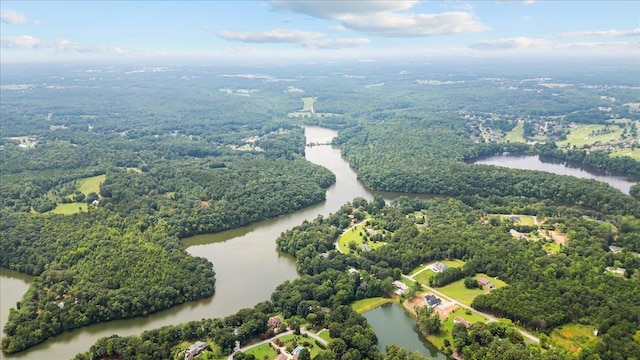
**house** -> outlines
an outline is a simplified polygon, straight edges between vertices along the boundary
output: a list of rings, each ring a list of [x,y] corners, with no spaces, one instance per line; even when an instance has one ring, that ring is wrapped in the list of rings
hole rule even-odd
[[[279,327],[282,323],[282,321],[279,316],[272,316],[274,317],[270,317],[267,322],[267,326],[271,328]]]
[[[99,204],[99,200],[95,199],[97,200],[93,200],[92,205],[94,206],[98,206]]]
[[[361,247],[363,251],[367,252],[371,251],[371,249],[368,245],[364,244],[362,244],[362,247]]]
[[[487,279],[483,278],[478,278],[478,283],[482,288],[493,289],[496,287],[492,284],[492,282]]]
[[[509,219],[515,223],[519,223],[521,220],[519,216],[517,216],[513,215],[515,216],[510,216]]]
[[[428,306],[433,307],[440,305],[442,302],[443,301],[439,298],[431,294],[429,294],[425,296],[425,299]]]
[[[400,281],[397,280],[392,283],[397,289],[396,292],[396,294],[400,295],[404,293],[404,292],[408,290],[408,286]]]
[[[465,319],[458,316],[456,316],[453,321],[455,326],[455,324],[462,324],[467,328],[468,328],[472,325],[471,322]]]
[[[432,268],[434,272],[441,272],[449,268],[447,265],[441,262],[436,262],[438,263],[434,264]]]
[[[510,231],[509,231],[512,236],[518,239],[526,239],[526,235],[522,233],[517,231],[514,229],[510,229]]]
[[[207,348],[207,344],[203,342],[199,341],[193,344],[186,350],[184,359],[186,360],[190,360],[194,358],[194,357],[198,355]]]

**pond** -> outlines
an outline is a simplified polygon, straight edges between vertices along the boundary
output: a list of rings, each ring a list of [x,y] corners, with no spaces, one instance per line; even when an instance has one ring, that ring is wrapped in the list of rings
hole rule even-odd
[[[376,308],[364,314],[363,315],[374,329],[378,338],[378,346],[381,351],[384,351],[387,345],[395,344],[408,350],[418,352],[425,357],[440,360],[447,360],[446,356],[440,352],[434,346],[418,333],[415,321],[398,306],[394,304],[389,303]]]

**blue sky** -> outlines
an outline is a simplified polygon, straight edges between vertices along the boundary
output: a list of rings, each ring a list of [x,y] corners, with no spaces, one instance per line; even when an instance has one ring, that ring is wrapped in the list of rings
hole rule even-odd
[[[5,63],[83,60],[216,59],[228,61],[312,60],[405,58],[519,56],[620,56],[640,58],[640,1],[543,1],[539,0],[485,1],[294,1],[283,0],[263,1],[197,1],[193,2],[149,1],[76,1],[66,2],[6,1],[1,1],[0,60]]]

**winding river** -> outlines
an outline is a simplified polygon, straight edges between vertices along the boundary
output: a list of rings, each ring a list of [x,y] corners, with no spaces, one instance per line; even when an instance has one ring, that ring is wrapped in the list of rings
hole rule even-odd
[[[357,179],[355,173],[341,156],[340,150],[327,145],[320,145],[306,148],[306,159],[331,170],[336,176],[336,183],[327,189],[326,201],[290,214],[221,233],[194,236],[183,240],[184,246],[191,255],[205,257],[213,263],[216,271],[216,294],[209,298],[184,304],[146,316],[98,324],[66,332],[42,344],[15,355],[7,356],[0,353],[0,359],[68,359],[88,349],[98,338],[117,334],[123,336],[134,334],[167,325],[215,317],[223,317],[267,299],[275,288],[284,281],[298,277],[294,259],[276,251],[275,240],[282,232],[308,220],[337,211],[344,203],[356,197],[363,197],[370,200],[377,194],[388,200],[399,195],[392,193],[377,193],[367,190]],[[31,277],[4,269],[0,269],[0,324],[3,328],[10,310],[27,290]],[[306,128],[307,143],[327,143],[336,135],[335,131],[311,126]],[[482,162],[508,166],[503,159],[498,161],[490,158]],[[381,310],[371,315],[384,315]],[[567,173],[562,171],[546,170],[554,172]]]

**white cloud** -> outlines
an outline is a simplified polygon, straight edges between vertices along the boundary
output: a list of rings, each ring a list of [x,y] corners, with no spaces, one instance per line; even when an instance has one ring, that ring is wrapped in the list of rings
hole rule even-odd
[[[370,43],[370,40],[366,38],[339,38],[337,39],[321,39],[308,42],[304,44],[307,47],[313,48],[328,49],[337,49],[352,48],[367,45]]]
[[[344,26],[351,29],[380,36],[405,37],[430,36],[444,34],[455,34],[473,32],[480,32],[490,29],[475,18],[472,14],[464,12],[447,12],[438,14],[411,14],[379,13],[366,16],[346,15],[341,17],[341,21]]]
[[[509,38],[483,41],[470,45],[470,48],[478,50],[493,50],[516,49],[539,48],[550,48],[552,44],[550,41],[542,39],[535,39],[524,37],[517,37],[515,38]]]
[[[529,21],[533,21],[533,18],[530,16],[523,16],[522,15],[521,20]]]
[[[277,10],[290,11],[304,14],[319,18],[328,19],[332,19],[345,14],[359,14],[363,15],[383,12],[400,11],[409,9],[419,2],[415,0],[403,1],[404,0],[392,1],[337,1],[315,0],[304,1],[292,0],[275,0],[271,2],[273,8]]]
[[[612,42],[576,42],[565,44],[561,44],[557,46],[560,49],[582,49],[586,50],[597,49],[607,49],[630,50],[636,50],[636,51],[640,49],[640,43],[633,41],[616,41]]]
[[[277,10],[290,11],[304,14],[319,18],[336,20],[345,28],[379,36],[402,37],[412,37],[485,31],[490,29],[485,25],[470,12],[462,11],[456,11],[433,14],[417,13],[407,13],[418,1],[375,1],[371,2],[359,1],[307,1],[277,0],[272,2],[273,8]]]
[[[325,33],[286,29],[274,29],[270,30],[253,32],[243,32],[223,31],[218,34],[221,38],[232,41],[238,41],[248,43],[290,43],[299,44],[307,48],[330,49],[340,49],[357,47],[370,44],[370,40],[365,38],[345,38],[331,39],[325,38]]]
[[[560,34],[560,37],[572,38],[593,37],[619,37],[636,36],[640,36],[640,28],[636,28],[631,30],[618,30],[612,29],[604,31],[586,31],[572,32],[564,33]]]
[[[123,53],[122,49],[115,47],[81,44],[63,39],[52,41],[45,41],[26,35],[20,36],[9,36],[0,38],[0,47],[5,48],[31,48],[35,49],[39,48],[51,50],[58,52],[96,53],[106,53],[119,54]]]
[[[0,21],[9,24],[26,24],[28,23],[39,24],[39,21],[35,20],[30,20],[25,16],[12,10],[8,10],[2,9],[0,12]]]
[[[0,38],[0,47],[5,48],[33,48],[42,47],[45,43],[40,40],[30,36],[24,35],[20,36],[9,36]]]
[[[331,30],[341,31],[345,31],[348,29],[342,25],[337,25],[335,26],[330,27]]]
[[[245,32],[223,31],[219,32],[219,36],[227,40],[237,41],[249,43],[301,43],[315,39],[324,37],[324,33],[287,29],[275,29],[271,30],[252,32]]]

